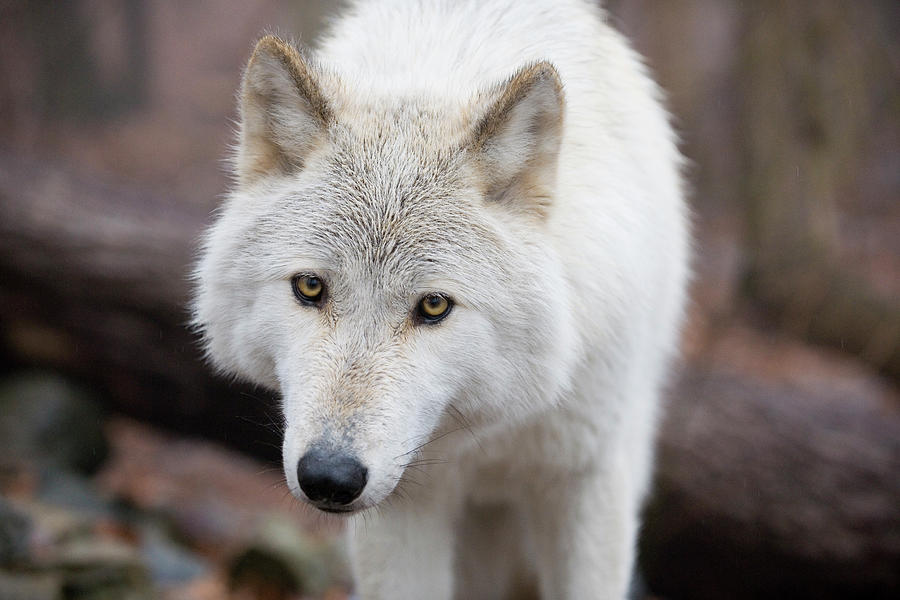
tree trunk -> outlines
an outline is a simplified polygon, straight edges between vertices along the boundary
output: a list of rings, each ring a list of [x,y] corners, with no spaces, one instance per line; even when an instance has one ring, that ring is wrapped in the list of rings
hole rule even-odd
[[[744,174],[742,194],[747,211],[748,268],[745,291],[787,329],[811,341],[830,345],[857,355],[900,382],[900,299],[878,295],[865,281],[837,260],[837,199],[849,175],[859,170],[860,143],[870,126],[871,107],[879,95],[877,85],[897,75],[887,57],[867,43],[873,37],[879,39],[880,20],[891,12],[875,3],[850,4],[837,2],[796,3],[765,0],[743,4],[745,30],[741,48],[740,80],[743,85],[741,119]]]

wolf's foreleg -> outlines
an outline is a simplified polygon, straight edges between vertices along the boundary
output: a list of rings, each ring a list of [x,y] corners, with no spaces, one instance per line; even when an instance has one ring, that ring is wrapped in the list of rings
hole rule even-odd
[[[627,592],[634,554],[633,548],[637,525],[636,510],[631,499],[627,474],[622,467],[608,467],[560,481],[558,489],[533,490],[528,511],[528,522],[536,553],[538,575],[542,598],[574,599],[622,600]]]

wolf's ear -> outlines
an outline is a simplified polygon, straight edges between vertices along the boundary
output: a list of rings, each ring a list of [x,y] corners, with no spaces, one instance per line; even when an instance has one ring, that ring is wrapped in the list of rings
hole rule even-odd
[[[236,165],[238,179],[242,183],[248,183],[263,175],[278,172],[286,173],[302,168],[305,158],[313,147],[320,142],[332,117],[332,113],[321,92],[313,68],[295,47],[275,36],[267,35],[258,42],[244,74],[241,95],[239,143]]]
[[[486,110],[477,123],[473,140],[476,159],[482,165],[482,174],[487,184],[486,194],[489,198],[508,200],[521,210],[543,214],[553,192],[564,117],[564,99],[561,81],[555,68],[549,62],[540,62],[523,68],[507,81],[493,90]]]

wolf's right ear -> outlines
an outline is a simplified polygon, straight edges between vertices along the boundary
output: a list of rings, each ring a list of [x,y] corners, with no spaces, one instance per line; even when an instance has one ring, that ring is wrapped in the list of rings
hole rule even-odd
[[[294,46],[275,36],[267,35],[258,42],[244,74],[241,95],[239,141],[236,167],[239,183],[249,183],[264,175],[276,172],[287,173],[302,168],[306,156],[321,140],[332,117],[332,113],[321,92],[313,68]]]
[[[561,142],[565,102],[561,81],[555,67],[544,61],[523,67],[509,79],[490,92],[487,108],[476,125],[471,145],[477,161],[481,164],[486,196],[495,199],[516,199],[509,204],[521,211],[543,216],[552,197],[555,184],[557,160]]]

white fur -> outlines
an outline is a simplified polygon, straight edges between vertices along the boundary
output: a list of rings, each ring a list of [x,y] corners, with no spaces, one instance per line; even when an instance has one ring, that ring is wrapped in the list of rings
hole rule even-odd
[[[284,462],[288,485],[299,499],[296,462],[317,439],[353,451],[369,469],[369,480],[349,524],[356,574],[361,598],[499,598],[530,570],[545,598],[623,598],[632,569],[639,508],[648,486],[660,388],[677,345],[687,275],[688,233],[676,142],[656,90],[637,57],[592,4],[579,0],[376,0],[358,3],[335,23],[318,51],[306,59],[334,119],[317,129],[304,102],[284,102],[292,86],[264,56],[248,69],[244,89],[273,90],[275,107],[245,98],[236,169],[240,179],[208,236],[199,266],[195,313],[211,358],[220,369],[281,391],[285,418]],[[561,138],[527,124],[559,100],[550,84],[538,83],[479,153],[464,144],[465,137],[518,69],[544,60],[554,65],[563,86]],[[439,325],[411,325],[411,309],[425,292],[446,292],[457,304]],[[298,305],[289,278],[305,271],[323,276],[330,292],[327,310]],[[253,170],[260,135],[279,140],[293,168]],[[525,186],[497,198],[485,196],[489,178],[499,176],[546,185],[550,199],[533,199]],[[252,119],[277,110],[276,131],[268,132]],[[504,543],[481,534],[496,530]]]

